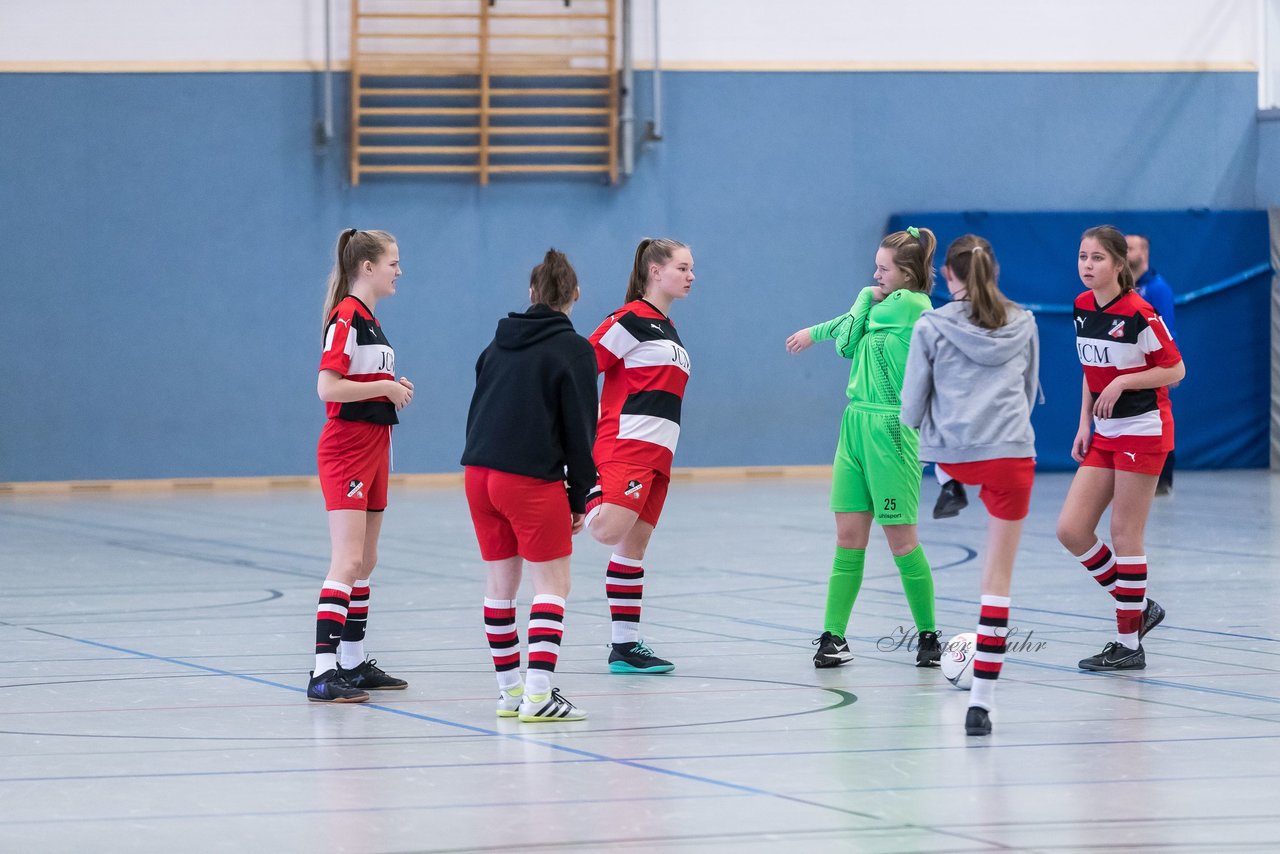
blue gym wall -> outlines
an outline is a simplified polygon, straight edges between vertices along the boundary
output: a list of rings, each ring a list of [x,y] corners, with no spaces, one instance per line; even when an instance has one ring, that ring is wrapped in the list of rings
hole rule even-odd
[[[634,175],[617,188],[579,180],[504,179],[482,188],[471,179],[381,178],[348,188],[343,130],[327,152],[312,145],[321,80],[314,74],[0,74],[0,215],[8,320],[0,348],[6,369],[0,429],[0,481],[311,473],[323,409],[314,392],[324,282],[336,233],[347,225],[384,228],[398,235],[405,274],[398,294],[377,311],[418,394],[396,434],[394,459],[401,473],[455,470],[475,363],[500,313],[523,307],[528,270],[551,244],[569,253],[584,285],[574,320],[584,334],[621,300],[634,243],[644,235],[671,235],[692,244],[699,274],[692,297],[673,312],[694,362],[677,465],[819,464],[830,460],[848,365],[824,349],[789,358],[781,343],[791,331],[838,314],[867,279],[886,220],[896,210],[1252,209],[1261,190],[1254,73],[1101,74],[691,73],[664,74],[665,140],[641,152]],[[1074,254],[1045,261],[1073,270]],[[647,107],[647,78],[642,76],[638,103]]]

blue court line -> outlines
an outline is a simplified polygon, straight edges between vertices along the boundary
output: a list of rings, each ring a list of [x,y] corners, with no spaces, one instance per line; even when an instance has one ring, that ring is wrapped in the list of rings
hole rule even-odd
[[[805,800],[777,792],[659,767],[633,760],[620,759],[586,750],[457,722],[374,703],[362,703],[361,707],[483,735],[503,738],[540,747],[599,762],[606,762],[688,781],[702,783],[748,794],[768,797],[869,819],[877,819],[873,815],[855,810]],[[305,693],[305,689],[256,677],[177,659],[38,629],[28,630],[87,645],[183,667],[187,667],[298,693]]]

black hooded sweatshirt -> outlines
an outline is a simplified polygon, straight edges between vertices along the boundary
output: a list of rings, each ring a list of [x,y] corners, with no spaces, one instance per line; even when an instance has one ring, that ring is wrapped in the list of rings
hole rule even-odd
[[[597,366],[593,346],[576,332],[568,316],[540,303],[521,313],[512,313],[500,320],[492,343],[481,354],[476,365],[476,387],[468,414],[465,449],[460,463],[552,481],[567,481],[570,508],[573,513],[585,513],[586,494],[597,478],[592,455],[598,413]]]

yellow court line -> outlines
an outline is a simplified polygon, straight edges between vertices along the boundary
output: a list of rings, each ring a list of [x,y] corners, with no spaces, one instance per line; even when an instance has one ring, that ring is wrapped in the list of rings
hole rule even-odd
[[[1250,62],[1119,62],[1026,61],[972,62],[950,61],[935,62],[793,61],[676,61],[662,64],[663,71],[747,72],[828,72],[1043,73],[1117,73],[1258,72],[1257,64]],[[0,61],[0,73],[207,73],[314,72],[323,70],[323,62],[303,60],[200,60],[166,61],[101,60],[97,61]],[[349,62],[334,63],[334,71],[349,71]],[[652,63],[637,63],[637,71],[652,70]]]
[[[262,476],[159,479],[0,482],[0,496],[34,496],[92,494],[129,494],[163,492],[217,492],[251,490],[320,488],[316,476]],[[830,465],[800,465],[796,466],[767,466],[676,468],[672,472],[672,479],[678,481],[705,481],[828,476],[830,472]],[[463,472],[423,474],[392,474],[389,481],[392,488],[457,488],[463,484]]]

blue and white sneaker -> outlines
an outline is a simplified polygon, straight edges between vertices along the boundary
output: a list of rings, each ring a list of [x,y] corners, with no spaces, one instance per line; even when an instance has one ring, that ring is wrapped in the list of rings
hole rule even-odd
[[[631,643],[613,644],[609,657],[609,670],[614,673],[636,673],[647,674],[666,673],[674,670],[674,665],[669,661],[659,658],[642,640]]]
[[[548,694],[536,695],[525,693],[517,713],[521,722],[542,722],[579,721],[587,718],[587,714],[561,695],[558,689],[553,688]]]
[[[501,689],[497,702],[496,711],[497,716],[502,718],[517,717],[525,693],[522,685],[511,689]]]

